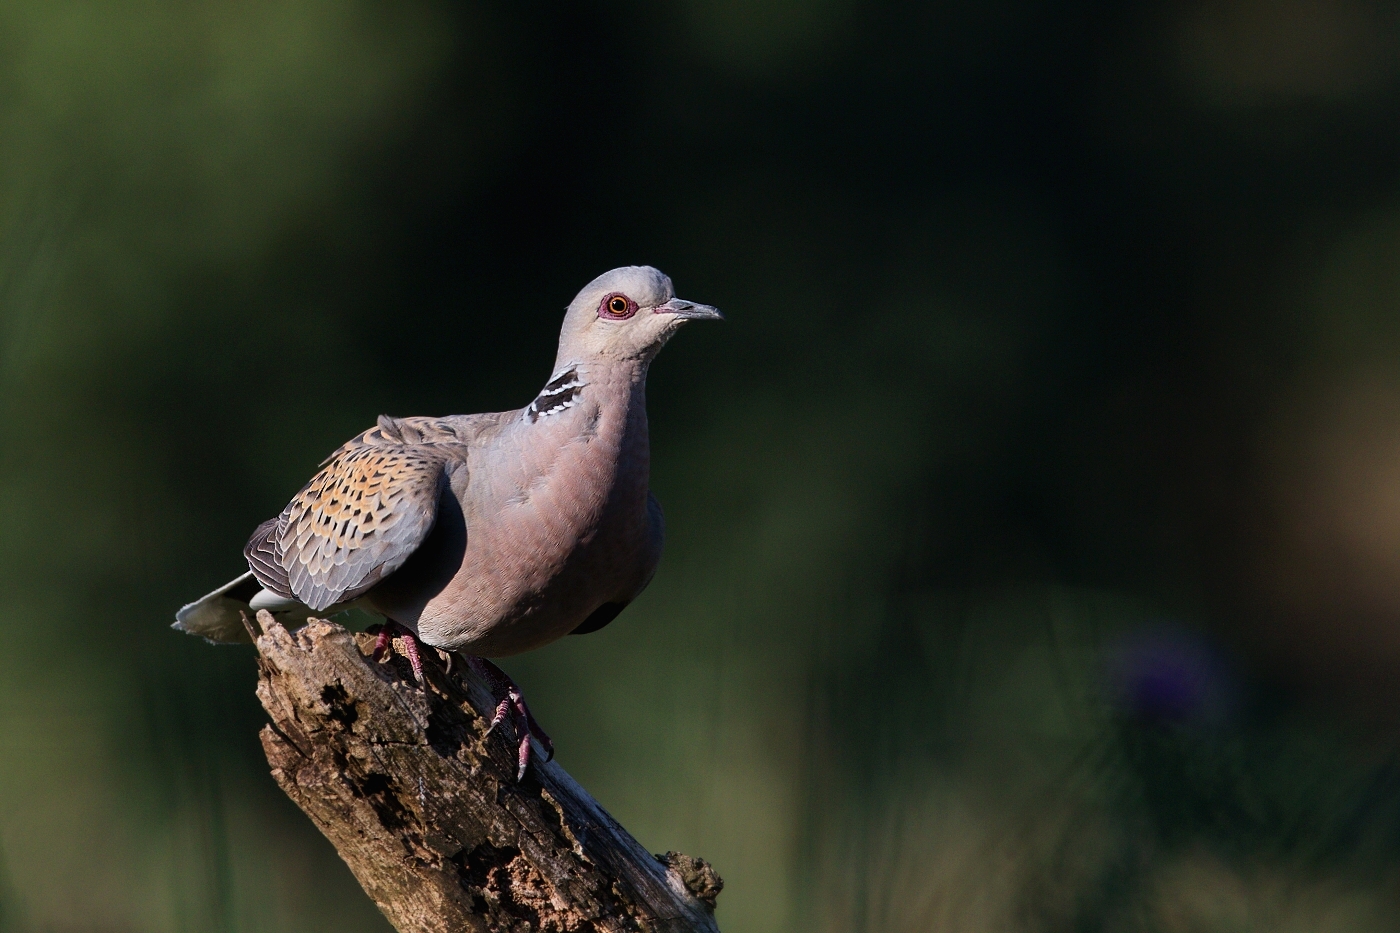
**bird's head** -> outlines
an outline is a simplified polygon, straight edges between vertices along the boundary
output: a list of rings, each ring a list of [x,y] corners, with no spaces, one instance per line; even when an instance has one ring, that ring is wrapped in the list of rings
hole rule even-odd
[[[630,266],[611,270],[587,285],[570,304],[565,317],[559,348],[559,364],[592,359],[649,361],[682,324],[690,320],[717,320],[723,318],[717,309],[676,298],[671,280],[657,269],[647,266]]]

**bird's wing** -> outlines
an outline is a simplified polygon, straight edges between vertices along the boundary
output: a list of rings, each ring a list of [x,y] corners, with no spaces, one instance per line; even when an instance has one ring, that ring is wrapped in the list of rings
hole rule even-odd
[[[280,516],[272,518],[258,526],[245,547],[244,554],[253,575],[263,588],[282,597],[293,598],[287,570],[282,564],[278,548]]]
[[[260,526],[244,549],[253,573],[266,589],[295,598],[317,611],[357,597],[399,568],[426,538],[436,519],[438,500],[454,470],[465,465],[466,449],[450,422],[424,418],[394,419],[383,415],[376,426],[340,448],[323,463],[321,469],[274,521]]]

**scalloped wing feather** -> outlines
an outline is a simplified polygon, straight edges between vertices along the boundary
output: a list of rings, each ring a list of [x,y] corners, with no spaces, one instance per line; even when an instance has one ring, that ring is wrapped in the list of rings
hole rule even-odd
[[[258,526],[245,546],[244,556],[257,582],[265,589],[280,596],[289,598],[293,597],[286,569],[282,566],[277,546],[279,530],[279,517],[274,517]]]
[[[272,543],[289,592],[316,612],[359,596],[402,565],[426,537],[435,522],[438,499],[446,487],[449,462],[465,460],[465,453],[450,425],[431,419],[392,419],[385,416],[375,427],[338,449],[278,517]],[[264,558],[265,547],[255,549]]]

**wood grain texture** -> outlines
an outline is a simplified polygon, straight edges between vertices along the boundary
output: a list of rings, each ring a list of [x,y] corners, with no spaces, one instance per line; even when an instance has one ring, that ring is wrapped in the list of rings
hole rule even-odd
[[[468,678],[463,664],[450,677],[440,665],[428,665],[428,690],[418,687],[401,661],[380,665],[368,659],[372,639],[318,619],[292,634],[265,612],[258,614],[259,698],[272,720],[260,735],[275,779],[330,840],[368,894],[401,933],[459,933],[463,931],[658,931],[717,931],[712,910],[722,882],[704,861],[671,853],[650,855],[557,764],[533,764],[523,783],[514,782],[515,752],[509,736],[487,732],[493,702],[484,684]]]

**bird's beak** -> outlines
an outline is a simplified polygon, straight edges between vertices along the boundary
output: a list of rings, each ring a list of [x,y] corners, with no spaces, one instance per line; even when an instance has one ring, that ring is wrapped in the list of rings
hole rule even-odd
[[[674,298],[654,308],[654,312],[671,314],[678,318],[688,320],[723,320],[723,315],[715,307],[695,303],[677,298]]]

